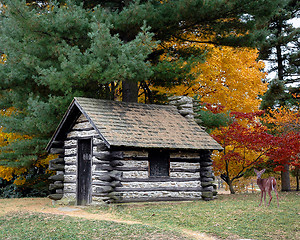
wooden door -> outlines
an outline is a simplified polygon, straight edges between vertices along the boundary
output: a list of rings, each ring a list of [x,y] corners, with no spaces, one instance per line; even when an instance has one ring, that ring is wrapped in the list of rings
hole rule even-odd
[[[92,150],[91,139],[79,139],[78,141],[77,166],[77,205],[86,205],[90,203],[91,201],[91,170]]]

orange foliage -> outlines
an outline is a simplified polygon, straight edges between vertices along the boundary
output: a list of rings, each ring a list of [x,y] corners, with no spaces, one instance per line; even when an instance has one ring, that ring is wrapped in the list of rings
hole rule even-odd
[[[229,111],[254,112],[258,110],[261,101],[258,97],[258,95],[262,95],[267,89],[267,83],[263,83],[262,80],[267,74],[261,71],[264,67],[264,63],[261,61],[257,61],[258,55],[258,49],[225,47],[214,47],[209,44],[193,44],[200,48],[209,49],[209,54],[204,63],[198,63],[192,71],[197,75],[196,79],[192,82],[186,83],[171,89],[159,87],[152,89],[172,95],[188,95],[193,96],[197,94],[201,97],[200,101],[225,106],[224,111]]]
[[[256,49],[240,48],[236,49],[229,47],[224,47],[222,48],[214,48],[206,62],[197,66],[197,67],[201,72],[197,79],[197,85],[193,85],[192,91],[202,96],[202,101],[214,104],[219,104],[225,107],[224,111],[230,111],[250,112],[257,111],[261,101],[258,99],[258,95],[264,93],[267,89],[267,85],[261,81],[267,75],[260,70],[265,66],[262,62],[257,62],[258,52]]]
[[[266,124],[271,124],[273,129],[274,130],[279,133],[298,132],[300,131],[300,113],[299,108],[289,108],[282,106],[278,108],[273,110],[271,108],[268,112],[268,114],[263,120]]]

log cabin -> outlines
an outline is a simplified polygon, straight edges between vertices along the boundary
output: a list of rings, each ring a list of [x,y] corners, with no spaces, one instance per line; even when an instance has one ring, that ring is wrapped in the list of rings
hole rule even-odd
[[[51,199],[77,205],[93,205],[115,202],[194,200],[212,200],[216,195],[212,165],[211,154],[213,150],[222,150],[222,147],[191,118],[183,117],[175,106],[121,102],[87,98],[76,97],[70,105],[47,146],[47,151],[58,156],[56,159],[50,161],[49,168],[57,173],[49,178],[54,182],[48,188],[53,192],[49,195]]]

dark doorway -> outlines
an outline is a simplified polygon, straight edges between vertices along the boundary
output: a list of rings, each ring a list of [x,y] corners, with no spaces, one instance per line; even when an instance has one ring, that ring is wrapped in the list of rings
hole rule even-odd
[[[90,203],[91,201],[91,168],[92,152],[92,148],[91,139],[79,139],[78,141],[77,166],[77,205],[86,205]]]

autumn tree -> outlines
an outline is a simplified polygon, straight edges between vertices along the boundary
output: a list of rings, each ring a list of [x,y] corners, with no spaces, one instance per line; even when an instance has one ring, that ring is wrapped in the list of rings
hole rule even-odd
[[[153,87],[153,89],[162,92],[169,94],[194,96],[197,95],[200,101],[217,106],[223,106],[222,111],[225,112],[230,111],[251,112],[258,111],[261,100],[257,97],[263,94],[267,89],[267,84],[262,81],[266,74],[261,70],[265,67],[263,61],[258,61],[258,50],[249,48],[215,47],[212,45],[202,44],[197,44],[193,45],[203,51],[208,48],[211,50],[207,54],[206,61],[195,63],[190,73],[195,75],[191,81],[186,81],[179,85],[172,88],[168,86],[164,87]]]
[[[219,128],[213,131],[212,135],[221,145],[224,149],[224,151],[217,153],[213,156],[215,172],[226,182],[229,187],[231,194],[235,193],[234,185],[237,180],[244,176],[247,170],[258,164],[265,162],[269,159],[268,155],[277,143],[278,139],[273,135],[268,133],[268,129],[258,121],[257,117],[262,115],[264,113],[260,111],[261,112],[245,113],[232,112],[231,114],[233,121],[229,126]]]
[[[268,114],[263,118],[264,123],[270,128],[273,134],[277,136],[280,140],[277,145],[270,154],[270,158],[272,159],[274,164],[275,170],[289,173],[287,166],[291,166],[294,171],[295,171],[297,180],[297,189],[299,189],[299,177],[298,173],[300,168],[300,119],[299,106],[292,108],[282,106],[276,109],[269,110]],[[285,191],[290,189],[289,180],[287,181],[283,181],[282,186],[282,190]]]

